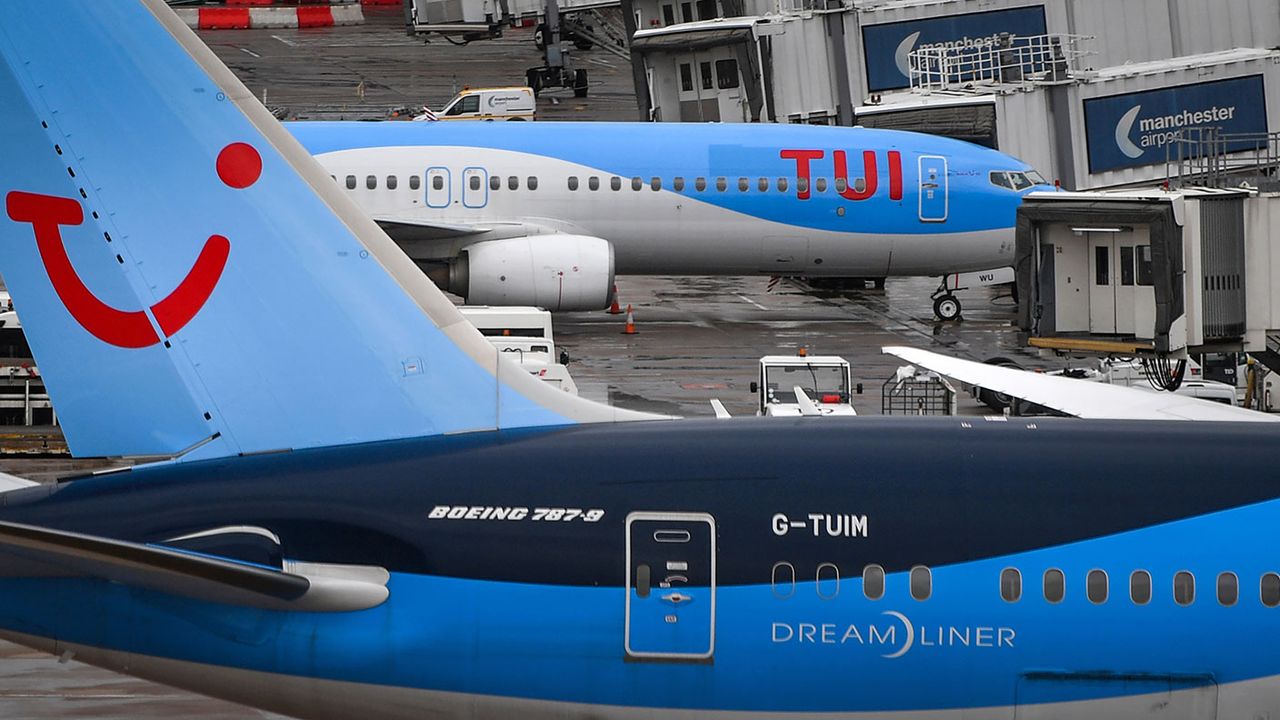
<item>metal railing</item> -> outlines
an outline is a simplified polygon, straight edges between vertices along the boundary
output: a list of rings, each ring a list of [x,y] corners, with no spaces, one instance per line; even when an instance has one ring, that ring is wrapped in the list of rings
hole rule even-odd
[[[988,92],[992,90],[1027,88],[1037,85],[1067,81],[1080,69],[1080,59],[1095,53],[1085,46],[1095,37],[1063,34],[1020,36],[1003,33],[994,36],[923,47],[908,53],[910,87],[917,92],[948,91]]]
[[[1225,133],[1219,126],[1185,128],[1173,133],[1166,144],[1166,178],[1171,187],[1195,186],[1221,188],[1245,184],[1265,190],[1280,190],[1280,132],[1258,133]]]

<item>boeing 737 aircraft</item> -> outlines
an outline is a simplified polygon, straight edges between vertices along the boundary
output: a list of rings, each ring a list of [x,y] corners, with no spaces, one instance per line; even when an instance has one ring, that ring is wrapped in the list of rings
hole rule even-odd
[[[785,275],[815,278],[943,275],[998,268],[1012,264],[1015,211],[1026,191],[1052,189],[1025,163],[995,151],[960,141],[908,132],[795,125],[616,123],[438,123],[296,122],[286,126],[354,199],[444,288],[474,303],[535,305],[554,310],[599,309],[610,304],[614,274]],[[935,295],[935,310],[947,320],[960,315],[960,303],[944,284]]]
[[[0,493],[0,636],[53,654],[303,718],[967,718],[1255,718],[1280,716],[1280,659],[1268,640],[1280,632],[1280,558],[1273,550],[1280,503],[1273,467],[1279,434],[1273,424],[891,418],[668,420],[610,409],[545,387],[498,354],[161,0],[92,3],[52,0],[8,5],[0,30],[1,266],[75,454],[179,456],[123,471]]]

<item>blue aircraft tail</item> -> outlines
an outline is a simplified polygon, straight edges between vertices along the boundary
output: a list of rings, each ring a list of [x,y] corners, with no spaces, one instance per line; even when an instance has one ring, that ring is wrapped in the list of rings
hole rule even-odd
[[[88,3],[71,0],[43,0],[7,6],[0,30],[0,266],[75,455],[173,455],[199,447],[187,457],[207,457],[475,430],[645,418],[552,390],[499,355],[371,220],[339,192],[332,180],[162,1]]]

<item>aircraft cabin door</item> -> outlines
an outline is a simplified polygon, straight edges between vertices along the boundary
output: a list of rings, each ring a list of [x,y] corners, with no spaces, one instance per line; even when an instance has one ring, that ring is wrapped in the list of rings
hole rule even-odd
[[[463,170],[463,206],[469,208],[484,208],[487,204],[489,185],[488,173],[485,169],[477,167],[468,167]]]
[[[706,513],[633,512],[626,519],[626,557],[627,569],[624,645],[626,658],[676,662],[710,661],[714,653],[715,621],[716,535],[714,519]]]
[[[451,199],[450,172],[448,168],[442,167],[432,167],[427,169],[426,182],[426,205],[431,208],[446,208],[450,205]]]
[[[945,222],[948,216],[948,188],[947,159],[941,156],[923,155],[918,158],[919,184],[919,219],[923,222]]]

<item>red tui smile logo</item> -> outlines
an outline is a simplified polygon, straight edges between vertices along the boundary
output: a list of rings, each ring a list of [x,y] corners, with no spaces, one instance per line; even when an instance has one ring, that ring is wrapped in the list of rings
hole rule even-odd
[[[73,317],[86,331],[106,343],[124,348],[143,348],[159,343],[160,339],[145,312],[120,310],[103,302],[83,283],[67,255],[59,227],[81,225],[84,212],[77,200],[13,190],[6,197],[6,209],[10,220],[32,224],[40,256],[55,292]],[[208,238],[190,271],[169,295],[150,307],[151,313],[164,336],[169,337],[179,331],[201,310],[219,281],[229,255],[230,245],[226,237],[214,234]],[[216,170],[221,180],[230,187],[240,189],[251,186],[261,174],[261,157],[251,145],[234,143],[225,147],[217,157]]]

